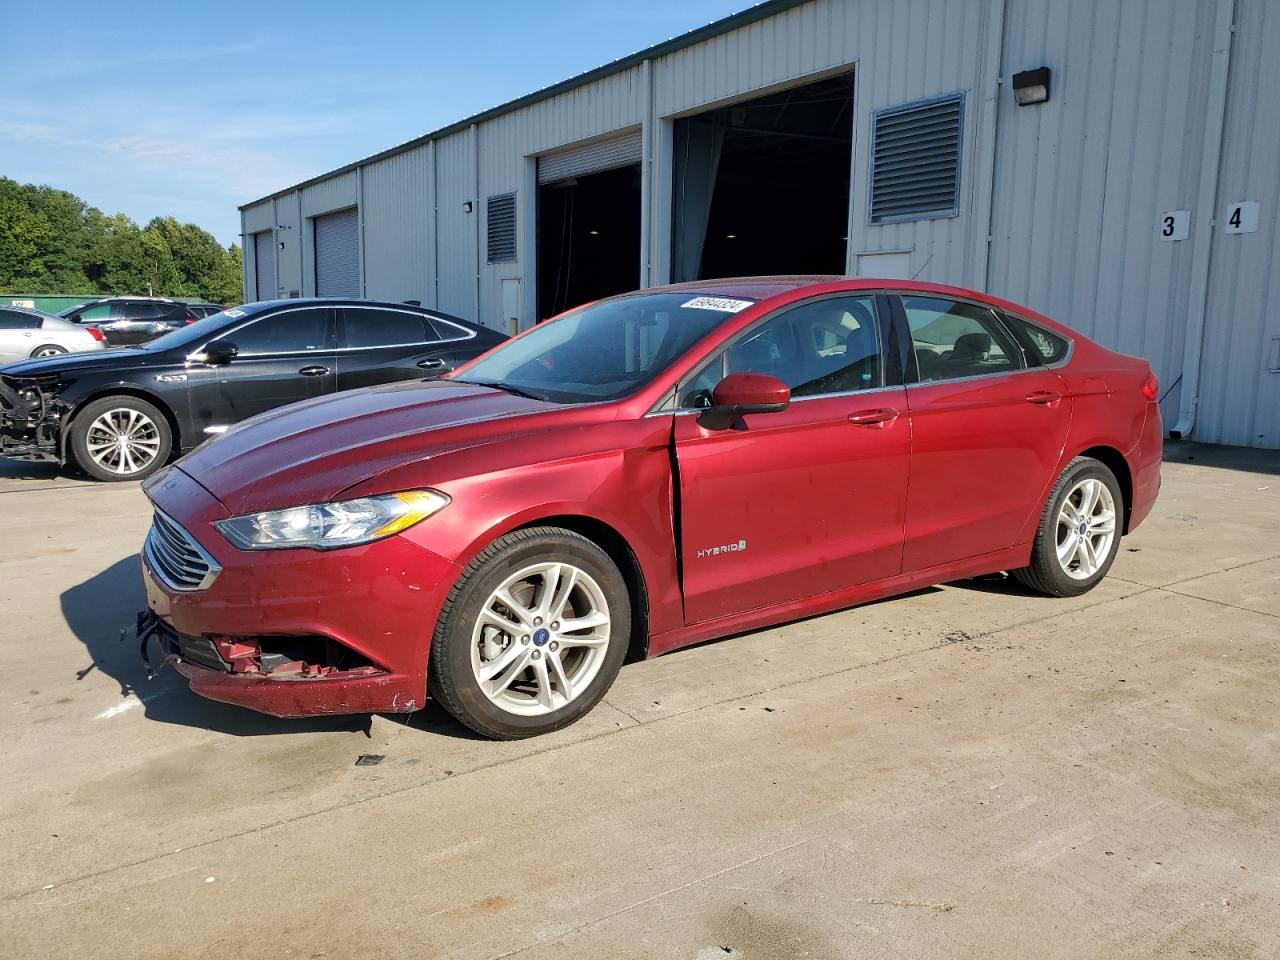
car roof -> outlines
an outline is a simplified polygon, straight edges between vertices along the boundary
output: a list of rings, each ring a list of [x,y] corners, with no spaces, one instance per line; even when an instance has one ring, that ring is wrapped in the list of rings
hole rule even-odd
[[[0,309],[28,314],[47,319],[54,319],[65,322],[65,319],[44,311],[38,309],[17,304],[0,304]]]
[[[435,308],[418,304],[357,298],[307,297],[303,298],[287,298],[241,304],[235,308],[249,312],[259,312],[284,306],[327,306],[331,307],[346,306],[380,307],[421,312],[482,329],[486,329],[476,322],[464,319]]]
[[[105,297],[90,299],[77,304],[73,308],[85,307],[98,304],[123,302],[128,303],[176,303],[172,298],[148,296],[114,295]]]
[[[847,278],[834,275],[814,275],[751,276],[688,281],[650,289],[642,292],[671,292],[694,291],[704,293],[743,297],[753,299],[764,299],[798,288],[836,282]]]

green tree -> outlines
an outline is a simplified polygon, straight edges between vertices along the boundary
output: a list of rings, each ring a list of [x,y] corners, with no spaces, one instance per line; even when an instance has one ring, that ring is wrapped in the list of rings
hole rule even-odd
[[[206,299],[230,304],[241,300],[242,255],[238,245],[222,248],[213,236],[197,226],[169,217],[156,217],[143,229],[123,214],[107,215],[67,191],[0,178],[0,288],[13,293],[140,294]]]

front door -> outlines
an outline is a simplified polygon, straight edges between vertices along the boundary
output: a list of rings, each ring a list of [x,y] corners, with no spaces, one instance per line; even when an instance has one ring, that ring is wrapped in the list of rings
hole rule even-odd
[[[841,295],[792,306],[745,331],[678,388],[678,404],[689,412],[676,413],[674,431],[679,487],[680,546],[686,621],[694,623],[894,576],[900,572],[910,436],[904,387],[881,347],[888,320],[885,298]],[[748,416],[735,428],[714,431],[699,425],[697,411],[723,376],[738,371],[760,372],[781,378],[792,389],[792,401],[783,412]]]
[[[402,380],[438,376],[454,368],[454,354],[451,347],[443,343],[428,317],[418,312],[381,307],[348,306],[341,308],[340,350],[337,367],[337,390],[343,390]]]
[[[219,339],[234,344],[238,353],[229,363],[213,366],[190,362],[188,366],[188,386],[191,418],[195,426],[195,443],[246,418],[286,404],[334,392],[337,357],[334,345],[333,311],[323,307],[286,308],[257,318],[222,335]]]
[[[906,390],[912,425],[912,452],[903,571],[911,572],[1010,548],[1033,511],[1039,510],[1063,449],[1070,421],[1070,402],[1064,384],[1050,368],[1028,367],[1017,343],[989,309],[975,304],[932,296],[904,296],[900,299],[914,354],[914,375]]]

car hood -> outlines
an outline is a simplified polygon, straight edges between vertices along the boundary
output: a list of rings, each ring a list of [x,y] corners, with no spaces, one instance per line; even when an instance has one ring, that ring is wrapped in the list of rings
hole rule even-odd
[[[436,380],[404,382],[350,391],[286,406],[245,421],[182,458],[177,466],[219,499],[233,515],[332,499],[348,487],[395,467],[521,431],[509,421],[561,408],[556,405],[477,385]]]
[[[59,355],[45,358],[25,360],[6,365],[2,369],[5,375],[24,376],[72,375],[85,372],[96,372],[117,369],[130,369],[157,363],[157,354],[146,351],[127,348],[117,348]]]

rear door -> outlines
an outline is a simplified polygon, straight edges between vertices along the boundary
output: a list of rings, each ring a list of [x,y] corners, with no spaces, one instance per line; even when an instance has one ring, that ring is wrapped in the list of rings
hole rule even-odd
[[[1052,369],[1028,366],[1018,342],[990,309],[975,303],[930,295],[902,294],[894,303],[900,330],[909,340],[907,400],[912,422],[912,451],[903,566],[906,573],[1010,548],[1032,512],[1039,510],[1061,455],[1069,427],[1071,408],[1066,389]]]
[[[435,376],[450,371],[454,365],[454,351],[426,315],[417,311],[383,307],[349,305],[340,308],[340,349],[336,370],[337,380],[336,389],[343,390],[402,380]]]
[[[866,295],[840,295],[791,306],[750,328],[679,386],[674,431],[679,487],[680,547],[687,622],[694,623],[887,578],[900,573],[910,436],[900,364],[880,346],[887,338],[887,298]],[[700,425],[697,412],[724,375],[744,370],[779,377],[792,388],[792,400],[784,412],[746,416],[738,428],[711,430]]]
[[[234,343],[238,355],[226,365],[212,366],[191,362],[188,366],[188,389],[191,417],[199,434],[214,434],[243,419],[287,404],[331,393],[335,387],[337,359],[334,311],[326,306],[279,309],[226,332],[217,339]]]

